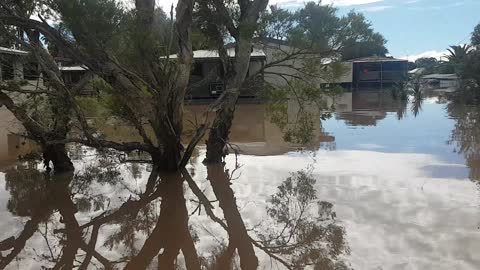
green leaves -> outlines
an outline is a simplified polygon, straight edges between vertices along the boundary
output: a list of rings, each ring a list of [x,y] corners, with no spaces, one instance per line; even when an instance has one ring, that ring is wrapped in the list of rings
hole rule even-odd
[[[114,35],[118,34],[119,25],[125,16],[125,12],[122,6],[117,1],[113,0],[57,0],[57,7],[61,15],[61,19],[72,33],[76,40],[78,42],[84,46],[88,47],[95,43],[104,46],[111,40]]]
[[[472,34],[471,41],[472,45],[475,46],[480,46],[480,23],[476,25]]]
[[[330,5],[324,5],[320,2],[307,2],[304,7],[294,12],[274,6],[270,6],[270,10],[263,13],[261,19],[261,25],[258,35],[265,38],[271,38],[284,41],[289,45],[301,49],[307,48],[313,51],[321,53],[325,56],[340,53],[343,60],[347,60],[357,58],[374,55],[385,56],[388,52],[385,46],[386,42],[385,38],[379,33],[374,31],[371,25],[361,13],[357,13],[353,11],[342,17],[337,14],[338,9]]]

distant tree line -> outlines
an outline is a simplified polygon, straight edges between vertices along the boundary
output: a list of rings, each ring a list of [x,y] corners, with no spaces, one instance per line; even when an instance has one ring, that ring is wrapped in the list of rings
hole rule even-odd
[[[480,23],[474,29],[471,35],[470,44],[456,45],[452,45],[447,49],[447,53],[439,59],[432,57],[426,57],[417,59],[414,63],[409,62],[409,71],[418,68],[423,68],[422,75],[437,73],[440,74],[457,74],[460,81],[460,85],[456,97],[465,101],[478,103],[480,100]]]

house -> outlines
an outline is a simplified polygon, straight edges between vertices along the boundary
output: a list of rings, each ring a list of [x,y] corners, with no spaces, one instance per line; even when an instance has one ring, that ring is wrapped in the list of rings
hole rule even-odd
[[[408,60],[396,59],[392,57],[388,57],[370,56],[372,57],[367,57],[355,59],[348,61],[352,63],[352,88],[357,89],[376,89],[382,89],[386,87],[390,87],[399,82],[407,80],[408,76]]]
[[[411,69],[413,70],[408,71],[408,75],[411,77],[415,76],[419,76],[423,74],[426,70],[425,68],[414,68],[416,69]]]
[[[84,66],[79,65],[75,65],[63,66],[59,61],[59,69],[61,72],[63,81],[67,87],[71,87],[76,84],[86,76],[88,76],[92,81],[97,76],[92,73],[88,72],[88,68]],[[92,84],[86,84],[80,91],[79,95],[86,96],[90,96],[97,95],[97,91],[94,88]]]
[[[8,80],[25,81],[26,83],[23,87],[24,89],[33,90],[33,89],[43,87],[43,81],[40,75],[38,64],[30,58],[28,52],[20,50],[0,47],[0,81],[4,80]]]
[[[408,79],[408,61],[391,57],[387,57],[371,56],[372,57],[367,57],[349,60],[341,63],[343,67],[343,73],[338,77],[323,81],[322,85],[329,87],[333,85],[341,85],[344,89],[357,90],[367,90],[382,89],[390,87],[397,83]]]
[[[342,62],[334,62],[333,59],[319,59],[324,63],[330,61],[331,65],[325,65],[325,71],[322,77],[314,78],[308,78],[321,86],[328,87],[337,85],[349,90],[358,89],[380,89],[392,86],[397,83],[408,79],[408,61],[391,57],[370,56]],[[291,80],[300,77],[304,76],[300,70],[310,59],[313,59],[319,55],[300,54],[283,62],[279,65],[265,68],[264,75],[265,82],[278,86],[283,86],[288,84],[287,79]],[[268,39],[261,42],[263,46],[259,47],[265,52],[266,58],[266,65],[279,60],[286,54],[288,54],[299,50],[280,40],[276,40]]]
[[[264,79],[267,83],[278,87],[287,86],[291,80],[299,79],[308,81],[320,85],[338,84],[344,86],[350,86],[352,81],[351,68],[351,63],[333,63],[331,58],[326,57],[321,60],[319,53],[304,53],[302,49],[297,48],[290,45],[286,41],[269,38],[259,40],[254,46],[264,52],[266,57],[265,62],[267,66],[264,71]],[[333,65],[325,65],[321,76],[312,76],[305,72],[305,67],[317,64],[311,61],[318,61],[324,64],[329,62]],[[338,64],[342,67],[340,68],[332,68]],[[268,66],[273,63],[277,63],[270,66]]]
[[[422,75],[422,79],[424,83],[431,87],[436,88],[444,89],[447,88],[456,88],[458,85],[458,76],[455,74],[431,74],[423,76]]]
[[[266,68],[264,74],[264,80],[269,84],[276,86],[285,86],[289,84],[287,80],[291,80],[295,77],[301,75],[298,70],[303,67],[304,61],[304,56],[300,55],[287,60],[282,61],[285,57],[286,54],[291,54],[295,52],[296,48],[289,46],[284,40],[270,39],[261,39],[254,43],[254,47],[264,52],[265,54],[265,64],[267,65],[276,61],[281,61],[281,65],[274,65]]]
[[[22,81],[26,83],[21,87],[26,90],[32,90],[44,88],[48,85],[43,79],[37,62],[31,57],[27,51],[0,47],[0,81],[2,80],[9,81],[7,80]],[[70,60],[62,59],[56,59],[59,69],[61,72],[63,80],[67,86],[71,86],[78,82],[84,76],[94,76],[89,74],[86,67],[73,65]],[[94,92],[91,85],[86,85],[80,94],[83,95],[92,95]],[[69,66],[64,66],[65,63],[69,63]]]
[[[223,73],[222,63],[218,53],[216,50],[197,50],[193,52],[194,54],[194,63],[188,88],[187,93],[187,99],[209,99],[218,97],[225,90],[225,84],[222,79]],[[266,58],[263,51],[256,49],[252,49],[249,69],[247,73],[247,77],[260,71],[265,63]],[[240,97],[247,98],[255,97],[257,87],[262,84],[253,84],[247,85],[241,91]],[[235,57],[235,52],[234,48],[228,48],[227,53],[229,57]],[[176,54],[170,57],[175,58]]]

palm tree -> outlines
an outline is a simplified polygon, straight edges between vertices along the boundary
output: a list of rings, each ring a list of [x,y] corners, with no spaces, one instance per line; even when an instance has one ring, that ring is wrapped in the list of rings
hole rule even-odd
[[[472,45],[465,44],[461,46],[454,45],[452,46],[448,49],[449,54],[445,56],[447,58],[449,62],[456,63],[462,63],[466,58],[470,52],[472,47],[470,46]]]

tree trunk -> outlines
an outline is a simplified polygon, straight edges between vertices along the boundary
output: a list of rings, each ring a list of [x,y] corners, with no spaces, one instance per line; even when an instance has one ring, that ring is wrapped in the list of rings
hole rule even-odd
[[[216,117],[210,130],[209,135],[207,142],[207,150],[205,162],[209,164],[220,163],[222,162],[224,157],[228,154],[227,145],[230,130],[234,116],[235,108],[239,93],[236,91],[230,91],[226,93],[225,98],[220,107],[216,113]]]
[[[179,173],[159,173],[163,183],[161,188],[164,189],[161,206],[160,215],[156,226],[140,251],[126,266],[125,269],[146,269],[156,255],[160,252],[161,248],[165,249],[159,257],[159,269],[174,269],[176,259],[180,249],[185,249],[184,254],[186,253],[187,269],[199,270],[200,267],[195,249],[192,250],[191,236],[188,230],[188,213],[185,200],[183,193],[183,179]]]
[[[69,185],[73,178],[73,172],[74,171],[60,174],[57,172],[50,184],[50,188],[52,199],[62,218],[61,222],[65,224],[66,236],[66,242],[62,252],[62,256],[54,268],[55,269],[72,269],[73,267],[77,252],[83,242],[81,231],[78,222],[74,216],[77,211],[76,207],[71,198]]]
[[[65,148],[65,144],[50,144],[52,145],[47,145],[43,147],[43,155],[45,167],[50,171],[50,162],[52,162],[54,171],[57,175],[57,173],[73,172],[74,168],[73,164],[70,159]]]
[[[250,270],[257,269],[258,265],[258,261],[254,249],[242,218],[238,209],[233,191],[230,186],[231,185],[229,177],[224,168],[224,164],[211,164],[207,166],[208,177],[215,195],[224,214],[225,219],[227,223],[229,239],[238,250],[242,270]]]
[[[201,268],[197,252],[195,247],[194,242],[189,230],[188,225],[188,220],[186,224],[185,222],[182,230],[183,232],[183,242],[181,248],[183,254],[185,259],[186,269],[191,270],[200,270]]]
[[[249,68],[251,51],[251,39],[241,39],[237,43],[233,77],[227,84],[227,88],[222,101],[220,107],[216,112],[216,117],[210,130],[209,137],[207,141],[207,153],[205,161],[207,163],[220,163],[227,154],[227,146],[230,130],[234,116],[235,109],[242,85]]]

